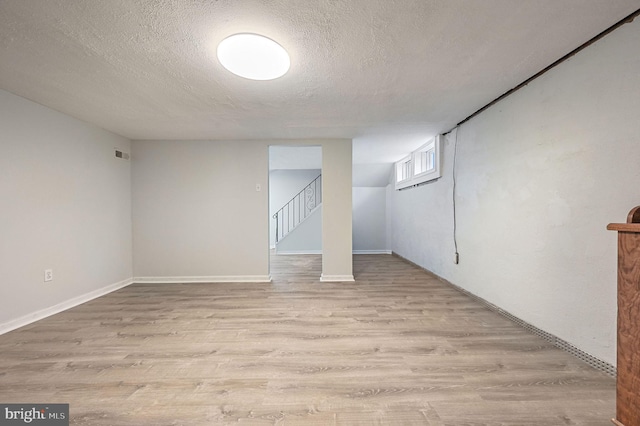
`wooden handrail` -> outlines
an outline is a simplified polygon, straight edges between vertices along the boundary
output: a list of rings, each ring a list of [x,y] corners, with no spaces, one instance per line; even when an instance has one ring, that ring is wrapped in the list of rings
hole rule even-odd
[[[607,226],[607,230],[611,230],[616,231],[625,232],[640,233],[640,223],[612,223]]]
[[[640,232],[640,206],[639,206],[632,209],[628,214],[626,223],[610,223],[607,227],[608,230],[611,230],[625,232]]]

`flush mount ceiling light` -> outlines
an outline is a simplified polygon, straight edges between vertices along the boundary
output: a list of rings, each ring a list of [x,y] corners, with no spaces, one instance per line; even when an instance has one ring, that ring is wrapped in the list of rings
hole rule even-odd
[[[228,71],[245,78],[255,80],[271,80],[281,77],[289,70],[290,64],[289,55],[283,47],[271,39],[257,34],[243,33],[229,36],[220,42],[217,49],[217,56],[219,61]]]

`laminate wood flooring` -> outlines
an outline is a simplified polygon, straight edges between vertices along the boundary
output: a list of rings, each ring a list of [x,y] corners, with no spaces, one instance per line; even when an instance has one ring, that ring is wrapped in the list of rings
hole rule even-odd
[[[272,425],[430,425],[434,426],[493,425],[609,425],[615,411],[615,381],[488,309],[416,267],[390,255],[354,255],[355,283],[320,283],[321,257],[308,256],[272,256],[273,283],[177,284],[135,284],[0,337],[0,402],[70,403],[71,425],[196,425],[221,424]]]

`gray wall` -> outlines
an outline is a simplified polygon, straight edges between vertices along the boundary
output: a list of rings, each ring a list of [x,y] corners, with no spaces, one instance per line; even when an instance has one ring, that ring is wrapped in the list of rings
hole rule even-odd
[[[451,196],[453,143],[455,135],[449,135],[444,145],[444,176],[435,183],[400,192],[387,189],[392,250],[534,325],[556,335],[583,350],[615,365],[616,299],[616,234],[605,229],[609,222],[625,221],[627,211],[640,203],[640,84],[640,20],[622,27],[460,127],[457,132],[457,200],[459,265],[453,264],[452,215]]]
[[[75,305],[129,283],[132,276],[130,161],[115,158],[114,147],[129,153],[131,143],[126,139],[4,91],[0,90],[0,213],[0,269],[3,275],[0,290],[0,333]],[[44,283],[44,269],[53,269],[53,281]]]
[[[265,281],[269,279],[268,156],[268,145],[322,145],[323,157],[329,164],[323,164],[323,189],[331,194],[329,204],[324,193],[323,224],[323,245],[331,255],[323,255],[323,275],[327,281],[352,278],[351,246],[351,141],[344,139],[319,140],[275,141],[134,141],[132,145],[133,157],[132,193],[133,201],[133,246],[134,274],[136,281],[160,282],[205,281]],[[261,191],[256,191],[256,184],[261,185]],[[328,219],[332,226],[324,226]]]
[[[386,222],[386,187],[353,187],[353,247],[355,253],[382,253],[390,251],[387,243]]]
[[[134,274],[137,281],[268,281],[268,143],[261,141],[222,142],[202,141],[133,141],[133,222]],[[261,185],[261,191],[256,191],[256,184]]]

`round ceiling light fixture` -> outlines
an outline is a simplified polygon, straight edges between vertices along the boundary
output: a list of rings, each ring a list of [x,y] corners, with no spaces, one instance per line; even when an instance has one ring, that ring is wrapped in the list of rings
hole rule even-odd
[[[270,80],[278,78],[286,74],[290,67],[290,59],[286,50],[278,43],[266,37],[257,34],[245,33],[238,33],[230,36],[221,41],[217,49],[217,57],[221,64],[229,71],[241,77],[254,80]]]

